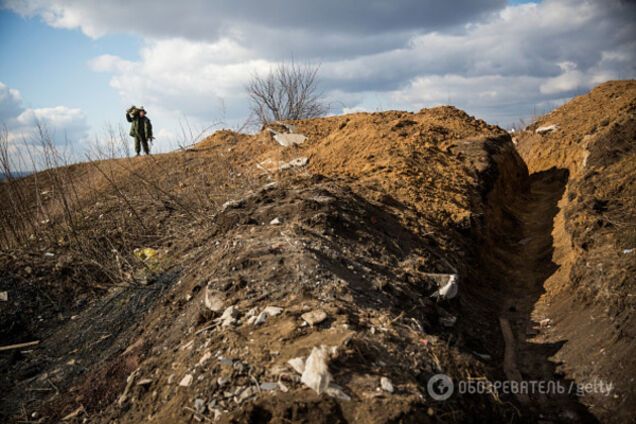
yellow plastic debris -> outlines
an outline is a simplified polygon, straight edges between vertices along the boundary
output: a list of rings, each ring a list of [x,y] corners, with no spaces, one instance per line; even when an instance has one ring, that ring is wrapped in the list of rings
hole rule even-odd
[[[138,258],[145,261],[157,255],[158,251],[157,250],[152,248],[147,247],[145,248],[138,248],[133,251],[134,255]]]

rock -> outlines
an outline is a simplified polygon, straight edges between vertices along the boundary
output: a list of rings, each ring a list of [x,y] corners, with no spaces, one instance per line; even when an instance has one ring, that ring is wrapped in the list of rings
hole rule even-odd
[[[324,345],[320,347],[314,347],[308,358],[305,362],[305,366],[301,378],[301,382],[312,389],[319,394],[323,393],[329,386],[332,378],[328,368],[328,360],[329,354],[327,349]]]
[[[269,224],[272,225],[277,225],[281,224],[281,220],[279,218],[275,218],[271,220]]]
[[[274,135],[274,139],[282,146],[287,147],[304,143],[307,137],[301,134],[287,134],[279,133]]]
[[[321,323],[322,322],[327,318],[327,313],[322,310],[313,310],[315,311],[308,312],[301,315],[301,318],[310,325],[314,326]]]
[[[264,391],[269,391],[274,390],[279,388],[279,384],[275,382],[265,382],[260,384],[260,389]]]
[[[255,388],[250,386],[241,392],[237,399],[237,403],[241,403],[243,402],[256,393],[256,389]]]
[[[291,367],[293,369],[299,374],[303,374],[303,373],[305,369],[305,363],[304,359],[300,357],[296,357],[289,360],[287,362]]]
[[[302,167],[306,166],[308,162],[308,158],[306,157],[299,157],[285,163],[282,163],[278,168],[282,171],[292,168],[297,167]]]
[[[284,310],[281,308],[272,306],[268,306],[254,319],[250,318],[247,323],[251,323],[254,325],[258,325],[262,324],[271,316],[275,316],[280,314]]]
[[[387,392],[392,393],[394,392],[394,387],[391,381],[386,377],[381,377],[380,381],[380,385],[383,390]]]
[[[204,353],[200,359],[197,364],[197,366],[200,366],[204,364],[210,359],[212,355],[211,352],[208,351]]]
[[[536,129],[535,132],[535,133],[539,134],[543,134],[548,133],[554,131],[559,128],[558,125],[554,124],[551,125],[543,126]]]
[[[215,313],[219,313],[223,310],[224,306],[224,299],[217,293],[212,292],[208,286],[206,286],[204,294],[204,303],[206,308]]]
[[[541,328],[545,328],[550,326],[551,322],[552,321],[548,318],[544,319],[539,322]]]
[[[190,374],[186,374],[181,380],[179,383],[179,386],[184,387],[189,387],[191,384],[193,380],[193,376]]]
[[[275,316],[281,314],[283,310],[283,308],[272,306],[268,306],[263,310],[270,316]]]
[[[8,301],[8,292],[6,291],[1,291],[0,294],[0,301]]]
[[[194,407],[195,411],[199,414],[203,414],[205,412],[206,408],[206,404],[204,399],[197,398],[194,402]]]
[[[222,327],[227,327],[236,324],[239,313],[235,306],[230,306],[225,309],[223,313],[219,319]]]

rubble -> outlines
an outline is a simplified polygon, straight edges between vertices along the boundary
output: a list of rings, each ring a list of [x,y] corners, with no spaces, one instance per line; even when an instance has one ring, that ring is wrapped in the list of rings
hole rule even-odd
[[[544,134],[555,131],[556,130],[560,127],[559,126],[555,124],[551,124],[551,125],[542,126],[536,129],[535,132],[535,133],[540,134]]]
[[[298,157],[288,162],[282,163],[279,166],[279,170],[282,171],[298,167],[303,167],[307,165],[309,160],[308,157]]]
[[[301,318],[310,325],[313,326],[320,324],[322,322],[327,319],[327,313],[322,310],[315,310],[303,314],[302,313]]]
[[[222,311],[224,307],[224,300],[220,294],[212,292],[207,285],[204,292],[204,303],[207,309],[215,313],[218,313]]]
[[[190,374],[186,374],[181,380],[178,385],[182,387],[189,387],[191,384],[193,380],[193,376]]]
[[[394,387],[391,381],[391,380],[386,377],[381,377],[380,382],[381,389],[387,392],[392,393],[394,392]]]
[[[221,324],[222,327],[226,327],[231,326],[237,323],[237,319],[239,315],[239,313],[235,306],[232,305],[226,308],[221,316],[218,320]]]

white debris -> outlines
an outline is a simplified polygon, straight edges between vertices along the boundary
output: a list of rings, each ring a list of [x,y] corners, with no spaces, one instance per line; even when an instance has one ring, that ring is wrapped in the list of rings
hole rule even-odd
[[[332,378],[328,368],[328,358],[329,356],[328,349],[324,346],[314,348],[305,362],[305,367],[301,377],[301,382],[309,387],[319,394],[323,393],[328,388]]]
[[[535,132],[535,133],[540,134],[548,133],[554,131],[559,128],[558,125],[554,124],[551,125],[543,126],[536,129]]]
[[[268,306],[263,310],[270,316],[275,316],[281,314],[283,310],[284,309],[279,307],[273,306]]]
[[[305,142],[307,138],[304,134],[285,134],[279,133],[274,135],[274,139],[281,145],[285,147],[288,147],[301,144]]]
[[[212,292],[208,286],[206,286],[204,294],[204,303],[207,308],[213,312],[218,313],[222,311],[224,306],[224,300],[219,294]]]
[[[457,296],[458,292],[458,274],[444,274],[447,276],[447,280],[445,284],[439,286],[439,288],[436,292],[431,295],[431,297],[435,297],[446,300],[451,299]]]
[[[308,157],[299,157],[294,159],[293,159],[288,162],[281,163],[279,167],[280,170],[282,171],[293,168],[298,167],[303,167],[307,165],[309,160]]]
[[[55,254],[51,252],[47,252],[43,255],[46,257],[54,257],[55,255]]]
[[[269,317],[278,315],[282,313],[283,309],[278,307],[272,306],[268,306],[256,317],[251,317],[247,322],[254,325],[259,325],[264,323]]]
[[[190,374],[186,374],[181,380],[179,383],[179,386],[185,387],[189,387],[191,384],[193,380],[193,376]]]
[[[635,248],[628,248],[630,249],[625,249],[623,250],[623,254],[629,254],[634,252]]]
[[[210,359],[212,355],[210,351],[206,351],[200,359],[197,364],[197,366],[200,366],[204,364]]]
[[[272,219],[269,224],[272,225],[277,225],[281,224],[281,220],[277,217],[277,218]]]
[[[241,392],[237,399],[237,403],[241,403],[246,400],[250,397],[254,395],[256,393],[256,389],[254,387],[250,386]]]
[[[233,325],[237,322],[237,318],[239,314],[238,311],[235,306],[229,306],[229,307],[225,309],[219,320],[221,323],[222,327],[227,327]]]
[[[392,393],[394,392],[394,387],[391,381],[386,377],[381,377],[380,381],[380,385],[383,390],[387,392]]]
[[[278,383],[274,382],[265,382],[260,384],[260,389],[264,391],[270,391],[274,390],[279,389],[279,387]]]
[[[324,321],[327,317],[327,313],[322,310],[315,310],[302,314],[301,317],[302,319],[312,326],[319,324]]]
[[[6,291],[1,291],[0,294],[0,301],[8,301],[8,292]]]
[[[305,362],[303,358],[301,357],[297,357],[289,360],[286,362],[299,374],[303,374],[303,373],[305,369]]]

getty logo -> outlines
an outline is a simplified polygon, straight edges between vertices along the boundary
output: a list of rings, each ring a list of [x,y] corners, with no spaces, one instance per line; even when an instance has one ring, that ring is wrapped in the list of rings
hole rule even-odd
[[[442,374],[437,374],[430,378],[427,385],[427,389],[428,393],[433,399],[438,401],[442,401],[446,400],[450,398],[454,391],[454,385],[452,379],[448,375]]]

